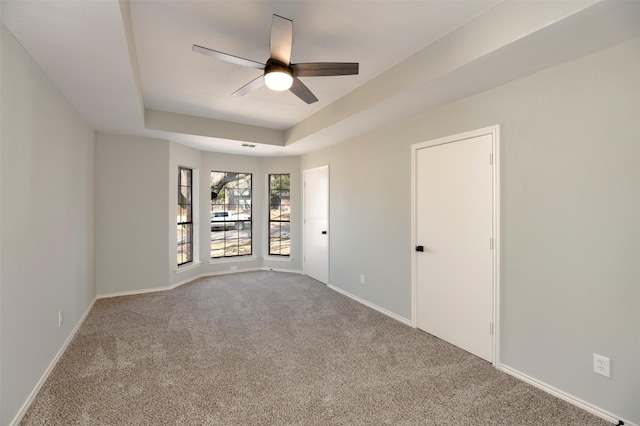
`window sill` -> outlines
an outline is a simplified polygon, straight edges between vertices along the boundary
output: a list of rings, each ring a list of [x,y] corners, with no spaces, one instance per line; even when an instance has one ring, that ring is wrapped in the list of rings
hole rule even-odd
[[[286,262],[289,263],[292,261],[291,257],[287,256],[266,256],[262,258],[266,261]]]
[[[251,255],[249,256],[241,256],[224,258],[220,258],[210,259],[209,264],[224,264],[229,263],[246,262],[258,260],[256,256]]]
[[[176,268],[176,273],[179,274],[196,268],[200,266],[201,262],[197,261],[199,262],[192,262],[188,264],[183,265]]]

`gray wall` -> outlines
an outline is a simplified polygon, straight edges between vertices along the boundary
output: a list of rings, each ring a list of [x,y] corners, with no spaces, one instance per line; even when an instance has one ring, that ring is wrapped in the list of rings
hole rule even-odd
[[[1,24],[1,73],[0,216],[0,248],[1,258],[0,287],[0,425],[9,425],[95,298],[94,211],[94,155],[95,133],[5,27]],[[64,309],[64,323],[58,327],[58,313]]]
[[[96,281],[98,294],[103,295],[141,290],[168,286],[169,280],[167,249],[169,242],[168,226],[169,220],[169,177],[168,170],[170,149],[168,141],[135,137],[117,136],[99,133],[96,146],[96,183],[95,187],[96,201]]]
[[[410,318],[411,200],[410,151],[414,143],[497,124],[502,126],[502,220],[501,355],[503,364],[640,425],[640,284],[640,186],[640,38],[618,46],[538,73],[484,93],[411,117],[368,135],[303,156],[301,165],[303,170],[329,163],[330,167],[331,238],[330,283],[406,318]],[[610,379],[592,373],[593,352],[612,358],[612,375]],[[367,275],[366,286],[358,283],[360,273]]]

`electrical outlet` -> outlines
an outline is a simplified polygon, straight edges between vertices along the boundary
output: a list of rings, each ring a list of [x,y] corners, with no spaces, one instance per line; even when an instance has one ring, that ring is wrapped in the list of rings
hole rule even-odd
[[[363,284],[365,283],[365,279],[364,274],[361,274],[360,277],[360,283]]]
[[[597,354],[593,354],[594,364],[593,368],[595,373],[602,375],[606,377],[610,377],[610,359],[606,357]]]
[[[58,319],[59,327],[62,326],[63,322],[64,311],[60,309]]]

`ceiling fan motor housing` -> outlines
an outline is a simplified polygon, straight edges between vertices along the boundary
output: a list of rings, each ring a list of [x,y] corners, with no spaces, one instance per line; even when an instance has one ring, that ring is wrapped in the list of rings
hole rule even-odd
[[[266,62],[265,69],[265,74],[267,74],[273,72],[281,72],[289,74],[293,77],[293,71],[291,67],[287,65],[272,59],[270,59]]]

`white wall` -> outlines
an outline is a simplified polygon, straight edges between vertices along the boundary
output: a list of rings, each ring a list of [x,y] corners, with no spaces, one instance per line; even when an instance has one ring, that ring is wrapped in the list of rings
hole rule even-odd
[[[167,253],[169,241],[168,227],[170,215],[169,210],[169,174],[170,150],[168,141],[136,137],[120,136],[98,133],[96,148],[96,281],[98,294],[103,295],[136,291],[167,286],[169,282],[169,266]],[[175,208],[171,213],[175,219]]]
[[[5,27],[1,23],[1,88],[0,249],[1,255],[0,296],[0,425],[7,425],[12,421],[95,298],[94,211],[94,155],[95,133]],[[58,327],[58,313],[64,309],[64,323]]]
[[[302,157],[302,170],[329,163],[331,184],[331,284],[404,317],[410,318],[410,232],[410,144],[492,125],[501,124],[502,138],[502,307],[501,357],[503,364],[623,418],[640,425],[640,284],[640,101],[640,38],[559,66],[475,96],[422,113],[365,136]],[[612,373],[610,380],[592,373],[592,353],[611,357]],[[360,273],[367,275],[366,287],[357,282]]]

